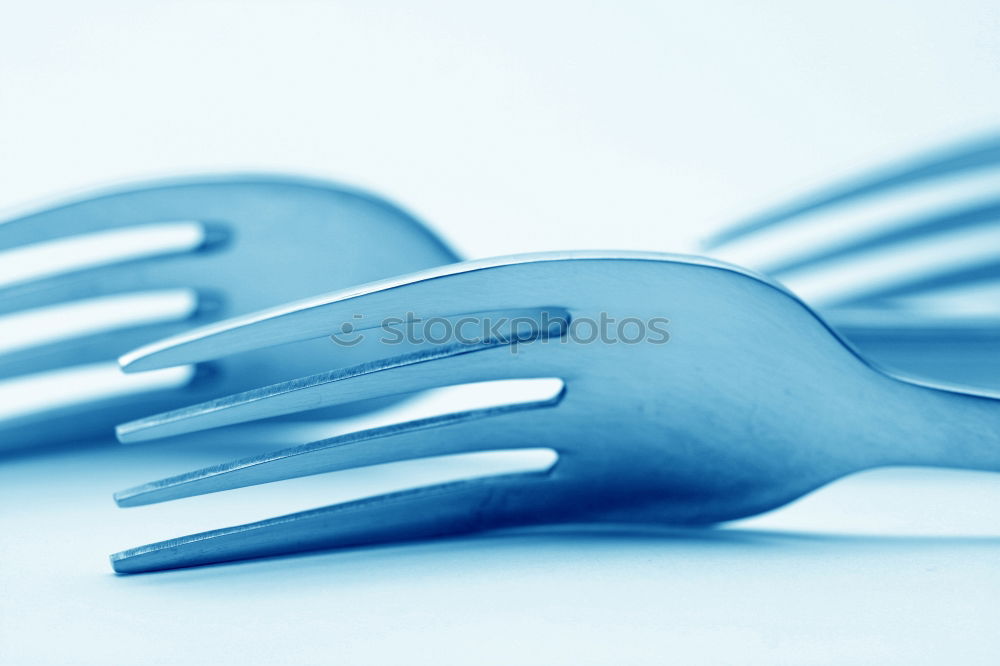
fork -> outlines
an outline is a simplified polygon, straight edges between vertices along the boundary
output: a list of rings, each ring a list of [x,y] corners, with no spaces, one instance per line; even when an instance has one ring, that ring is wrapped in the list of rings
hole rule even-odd
[[[807,195],[729,226],[704,242],[703,249],[715,257],[755,268],[781,281],[819,311],[868,356],[891,368],[955,384],[998,389],[1000,373],[1000,135],[993,135],[917,156]]]
[[[323,365],[327,346],[306,343],[286,350],[259,350],[210,365],[180,367],[132,378],[119,372],[115,358],[138,345],[200,325],[353,284],[454,261],[455,254],[405,211],[372,195],[327,182],[262,175],[234,176],[161,181],[95,194],[0,223],[0,451],[34,444],[109,436],[121,420],[308,373]],[[360,361],[367,352],[360,347],[340,351]]]
[[[984,137],[910,158],[842,183],[837,183],[731,225],[703,241],[703,249],[724,260],[752,267],[782,281],[817,308],[830,308],[934,290],[942,286],[1000,279],[1000,135]]]
[[[843,475],[884,465],[936,465],[1000,471],[1000,404],[987,397],[942,390],[888,375],[869,364],[793,294],[758,274],[708,259],[649,253],[574,252],[527,255],[462,263],[385,281],[215,325],[158,342],[122,357],[126,372],[144,371],[209,360],[219,355],[335,334],[345,322],[359,322],[355,332],[373,334],[403,313],[472,321],[509,315],[530,322],[523,335],[441,340],[438,346],[260,388],[119,426],[119,439],[126,443],[292,413],[311,407],[490,380],[557,378],[563,387],[550,397],[376,428],[230,462],[121,491],[114,496],[119,506],[130,507],[303,476],[400,460],[479,451],[546,448],[557,453],[557,461],[545,470],[472,479],[378,496],[132,548],[110,556],[116,572],[133,573],[321,549],[403,541],[518,526],[572,522],[707,524],[744,517],[781,506]],[[630,323],[607,339],[588,342],[581,323],[609,320]],[[669,319],[667,336],[653,334],[661,320]]]

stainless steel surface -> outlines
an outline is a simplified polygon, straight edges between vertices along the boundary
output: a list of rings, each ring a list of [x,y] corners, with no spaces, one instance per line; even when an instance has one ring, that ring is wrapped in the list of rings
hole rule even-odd
[[[269,382],[292,378],[325,367],[325,344],[309,343],[282,350],[259,350],[205,366],[152,385],[138,384],[117,372],[115,357],[135,346],[200,325],[353,284],[454,261],[456,256],[408,213],[375,196],[331,183],[284,177],[247,175],[163,181],[102,193],[0,223],[0,341],[32,329],[31,340],[11,343],[0,357],[0,395],[8,401],[34,393],[39,399],[6,414],[0,404],[0,451],[34,444],[108,436],[115,422]],[[68,242],[89,244],[89,252],[107,255],[97,262],[80,261],[54,274],[46,274],[45,261],[54,246],[65,255]],[[107,332],[99,327],[113,306],[129,313],[160,298],[171,312],[153,312],[148,320],[123,322]],[[61,337],[37,328],[38,313],[53,306],[63,307],[60,325],[70,331]],[[29,279],[3,278],[16,259],[28,268]],[[133,245],[128,252],[116,254],[110,243],[116,233]],[[178,238],[165,243],[154,238],[165,230]],[[343,353],[359,360],[367,353],[359,347]],[[55,400],[57,390],[72,390],[69,399]],[[110,383],[111,389],[90,387],[98,382]],[[137,251],[135,242],[152,245]]]
[[[519,378],[559,378],[565,389],[552,399],[396,425],[334,438],[165,479],[117,494],[121,505],[140,504],[389,461],[475,451],[541,447],[555,450],[559,459],[545,471],[472,480],[390,494],[143,546],[112,555],[117,572],[137,572],[316,549],[430,537],[504,527],[577,521],[703,524],[735,519],[776,508],[846,474],[884,465],[934,465],[1000,471],[1000,406],[991,398],[935,388],[888,374],[869,364],[796,297],[759,275],[711,260],[660,254],[579,252],[526,255],[459,264],[384,281],[219,324],[152,345],[125,358],[127,371],[206,361],[221,355],[331,334],[345,322],[365,321],[358,329],[374,335],[384,319],[410,311],[422,317],[529,311],[567,313],[571,321],[554,332],[541,325],[534,340],[511,344],[443,342],[436,350],[409,351],[381,361],[278,384],[125,425],[118,430],[123,441],[136,441],[360,399],[478,381]],[[619,322],[669,318],[669,341],[586,341],[572,326],[604,316]]]

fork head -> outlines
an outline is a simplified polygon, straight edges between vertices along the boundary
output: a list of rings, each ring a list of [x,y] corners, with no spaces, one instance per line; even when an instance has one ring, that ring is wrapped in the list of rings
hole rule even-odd
[[[459,264],[324,297],[271,313],[228,322],[146,347],[122,359],[128,371],[204,361],[218,354],[336,332],[341,322],[362,321],[359,332],[378,336],[387,350],[405,350],[380,361],[303,378],[122,425],[118,437],[129,442],[295,412],[300,408],[491,380],[557,378],[564,389],[552,398],[456,414],[350,434],[149,483],[115,495],[120,506],[133,506],[305,475],[400,460],[478,451],[542,447],[556,451],[559,460],[545,472],[481,479],[379,497],[141,547],[112,556],[115,570],[128,573],[309,549],[423,537],[496,527],[568,521],[627,521],[690,524],[728,520],[774,508],[844,474],[875,465],[933,460],[944,437],[941,424],[932,418],[952,396],[891,378],[865,363],[796,298],[758,276],[709,260],[637,253],[566,253],[523,256]],[[412,342],[424,341],[431,329],[418,321],[453,322],[450,336],[438,331],[436,348],[413,351],[385,329],[408,311],[417,323]],[[503,319],[505,312],[528,326],[509,326],[505,334],[473,336],[485,318]]]
[[[0,450],[41,442],[107,436],[121,420],[265,383],[295,377],[325,364],[324,346],[307,343],[284,350],[257,350],[209,366],[178,368],[137,382],[119,373],[114,359],[127,349],[204,324],[360,282],[454,261],[456,256],[412,216],[378,197],[330,183],[274,176],[226,176],[164,181],[94,195],[0,223]],[[362,359],[363,349],[344,349],[347,358]]]

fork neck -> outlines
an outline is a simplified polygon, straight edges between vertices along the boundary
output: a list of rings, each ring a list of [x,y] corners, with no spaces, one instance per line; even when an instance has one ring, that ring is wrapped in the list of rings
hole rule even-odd
[[[991,398],[920,387],[914,387],[918,392],[916,403],[921,417],[915,421],[915,426],[903,432],[897,447],[903,459],[887,464],[916,464],[1000,472],[1000,400]]]

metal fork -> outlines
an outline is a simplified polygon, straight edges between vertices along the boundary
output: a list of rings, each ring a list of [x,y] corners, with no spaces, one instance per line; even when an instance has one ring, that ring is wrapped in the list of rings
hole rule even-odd
[[[724,260],[751,267],[782,281],[808,302],[825,309],[935,290],[940,287],[1000,279],[1000,148],[1000,135],[985,137],[907,159],[813,193],[735,223],[703,241],[703,249]]]
[[[391,358],[284,382],[119,426],[119,439],[132,442],[296,412],[304,408],[488,380],[555,377],[564,383],[561,392],[546,399],[454,414],[345,435],[160,480],[115,494],[119,506],[135,506],[290,478],[399,460],[477,451],[546,447],[558,453],[558,460],[545,471],[489,477],[383,495],[138,547],[110,556],[116,572],[131,573],[317,549],[417,539],[523,525],[602,521],[683,524],[716,523],[773,509],[845,474],[883,465],[938,465],[1000,471],[1000,404],[987,397],[941,390],[889,375],[870,365],[795,296],[758,274],[707,259],[658,254],[581,252],[528,255],[463,263],[377,283],[181,335],[127,355],[122,364],[131,372],[205,361],[224,354],[336,334],[346,322],[373,337],[407,312],[456,322],[508,317],[530,322],[522,336],[511,329],[503,336],[441,340],[436,349],[404,350]],[[593,323],[611,320],[612,338],[590,340]],[[668,335],[658,334],[664,317]]]
[[[331,183],[284,177],[249,175],[161,181],[97,194],[0,223],[0,451],[40,443],[110,436],[114,425],[125,419],[304,374],[323,366],[327,345],[306,343],[286,350],[260,350],[197,368],[191,366],[131,377],[119,372],[115,358],[140,344],[211,322],[357,283],[454,261],[456,255],[410,215],[378,197]],[[361,361],[367,352],[362,347],[340,351]]]
[[[710,255],[760,270],[781,281],[820,312],[867,355],[890,367],[954,383],[995,388],[1000,386],[1000,136],[988,136],[907,159],[800,198],[730,226],[703,244]]]

